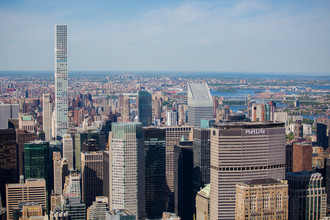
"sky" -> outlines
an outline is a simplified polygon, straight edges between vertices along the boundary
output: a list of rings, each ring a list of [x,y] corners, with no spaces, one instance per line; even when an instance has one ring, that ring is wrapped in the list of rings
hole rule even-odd
[[[204,0],[198,1],[164,0],[19,0],[0,0],[0,70],[54,70],[54,25],[59,24],[68,24],[68,70],[137,71],[202,71],[256,72],[319,73],[330,74],[330,0],[324,0]]]

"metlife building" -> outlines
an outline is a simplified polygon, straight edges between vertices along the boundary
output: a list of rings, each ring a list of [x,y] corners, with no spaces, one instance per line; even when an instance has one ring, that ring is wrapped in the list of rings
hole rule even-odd
[[[235,188],[236,184],[249,180],[270,178],[277,179],[285,179],[285,130],[284,123],[276,122],[230,122],[226,123],[215,124],[211,131],[211,144],[210,181],[211,185],[210,198],[210,219],[235,219]]]

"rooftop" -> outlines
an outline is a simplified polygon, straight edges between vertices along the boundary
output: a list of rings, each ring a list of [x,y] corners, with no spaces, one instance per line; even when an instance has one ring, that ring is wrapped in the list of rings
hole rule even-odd
[[[188,93],[188,106],[199,107],[213,107],[213,102],[212,97],[210,93],[208,85],[205,83],[192,83],[187,85],[188,89],[187,87]]]
[[[249,181],[245,181],[244,183],[251,186],[254,185],[261,185],[276,184],[280,184],[281,182],[277,180],[270,178],[266,178],[268,179],[254,179]]]
[[[284,123],[282,122],[270,121],[266,121],[268,122],[231,122],[215,123],[214,126],[215,128],[226,129],[234,129],[257,128],[261,128],[280,127],[284,127]]]
[[[21,119],[24,121],[32,121],[33,120],[32,116],[28,115],[26,116],[21,116]]]

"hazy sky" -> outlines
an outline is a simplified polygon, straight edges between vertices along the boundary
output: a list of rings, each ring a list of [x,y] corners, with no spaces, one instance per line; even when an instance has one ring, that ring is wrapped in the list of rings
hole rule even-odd
[[[41,0],[0,0],[0,70],[54,70],[54,24],[68,24],[69,70],[147,70],[210,71],[265,72],[315,72],[330,73],[330,0],[262,0],[258,1],[214,0],[189,1],[171,0],[55,0],[51,1]]]

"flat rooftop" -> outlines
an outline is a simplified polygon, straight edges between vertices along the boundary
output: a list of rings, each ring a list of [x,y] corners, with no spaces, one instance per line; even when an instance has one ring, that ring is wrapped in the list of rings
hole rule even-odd
[[[284,127],[285,123],[281,122],[269,121],[265,122],[229,122],[215,123],[214,126],[215,128],[226,129],[241,129],[258,128],[269,128],[280,127]]]

